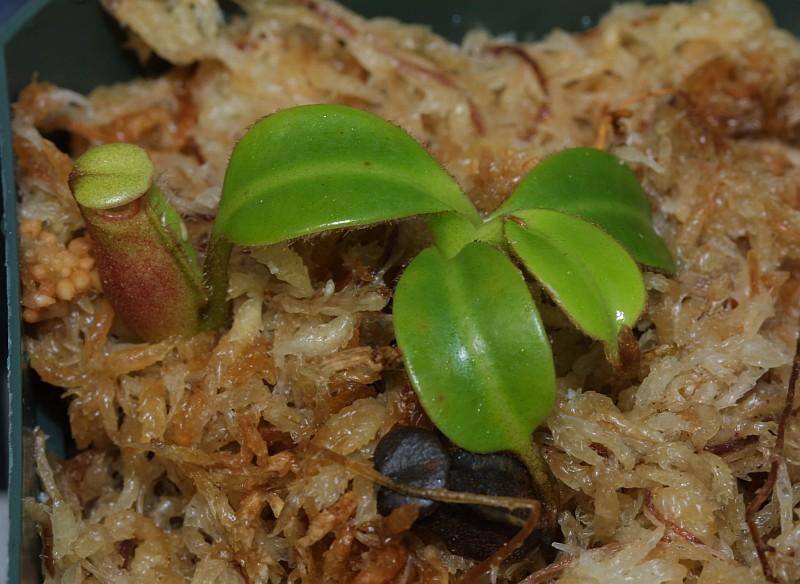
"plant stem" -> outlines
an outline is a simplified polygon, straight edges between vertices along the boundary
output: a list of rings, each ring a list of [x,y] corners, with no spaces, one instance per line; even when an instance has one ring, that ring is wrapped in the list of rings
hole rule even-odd
[[[504,226],[505,219],[502,217],[484,221],[477,229],[477,236],[478,240],[486,242],[501,248],[507,247],[503,226]]]
[[[543,456],[540,446],[532,440],[528,440],[514,451],[520,458],[530,474],[538,494],[543,503],[543,512],[542,516],[544,524],[548,527],[556,527],[559,504],[559,497],[557,485]]]
[[[451,212],[428,215],[425,220],[432,234],[433,240],[436,246],[445,257],[451,258],[458,254],[464,246],[476,240],[477,236],[476,226],[464,215],[458,213]]]
[[[222,326],[227,319],[229,308],[227,300],[228,282],[228,266],[233,246],[231,242],[214,231],[211,236],[205,260],[205,267],[206,287],[208,291],[208,302],[202,313],[202,327],[208,330],[216,329]]]

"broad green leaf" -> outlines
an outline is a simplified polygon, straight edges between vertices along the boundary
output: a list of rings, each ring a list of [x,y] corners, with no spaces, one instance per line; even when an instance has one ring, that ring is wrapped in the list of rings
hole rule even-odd
[[[652,227],[650,210],[647,196],[634,173],[618,158],[604,151],[587,148],[575,148],[560,152],[545,159],[530,171],[511,195],[493,216],[507,215],[523,209],[546,208],[572,214],[585,219],[599,226],[620,242],[639,263],[669,271],[675,271],[675,263],[667,247]]]
[[[423,214],[457,211],[477,224],[477,211],[458,185],[424,149],[401,129],[370,113],[338,105],[312,105],[292,108],[270,115],[254,125],[234,148],[226,173],[214,231],[236,244],[255,245],[270,244],[327,230],[361,226]]]
[[[513,216],[524,222],[525,227],[519,225],[511,217],[506,224],[506,235],[511,248],[529,271],[544,287],[570,318],[588,335],[605,343],[608,355],[614,362],[619,360],[618,337],[623,326],[632,327],[644,309],[646,297],[643,279],[637,265],[625,249],[601,229],[579,218],[555,211],[541,209],[516,212]]]
[[[531,432],[548,416],[554,401],[555,374],[549,341],[522,274],[504,253],[489,244],[475,242],[467,245],[454,257],[449,259],[435,247],[427,249],[414,259],[400,278],[394,297],[394,321],[397,340],[403,353],[408,374],[423,406],[434,423],[455,444],[474,452],[491,452],[504,449],[526,452],[531,448]]]

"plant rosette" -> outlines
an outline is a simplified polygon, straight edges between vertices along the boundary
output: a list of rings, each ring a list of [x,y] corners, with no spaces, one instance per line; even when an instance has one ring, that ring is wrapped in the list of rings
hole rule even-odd
[[[531,433],[549,416],[555,398],[555,372],[550,343],[526,280],[534,278],[583,333],[603,343],[609,361],[620,363],[620,335],[635,324],[645,308],[646,293],[639,264],[668,272],[676,269],[668,248],[653,229],[646,195],[631,169],[610,153],[583,147],[552,154],[531,170],[497,211],[483,219],[460,187],[427,151],[402,130],[371,113],[336,105],[310,105],[283,110],[258,121],[233,148],[202,274],[180,218],[153,183],[152,165],[144,151],[133,145],[98,145],[75,161],[71,185],[94,240],[104,288],[121,319],[146,341],[222,327],[227,319],[228,262],[233,245],[264,246],[338,229],[357,228],[424,215],[435,242],[406,267],[394,291],[393,314],[396,338],[410,379],[424,409],[438,429],[457,446],[476,453],[515,452],[527,466],[553,521],[558,504],[555,485]],[[151,287],[160,291],[158,303],[152,301]]]

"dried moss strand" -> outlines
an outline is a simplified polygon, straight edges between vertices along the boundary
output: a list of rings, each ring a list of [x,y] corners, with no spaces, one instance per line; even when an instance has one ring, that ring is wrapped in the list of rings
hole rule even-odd
[[[688,542],[697,545],[704,545],[703,541],[696,535],[690,531],[682,527],[674,521],[664,516],[656,506],[653,498],[652,491],[647,490],[645,494],[645,506],[655,520],[664,525],[667,530],[679,536]]]
[[[565,556],[545,567],[531,574],[519,583],[522,584],[539,584],[549,581],[574,564],[577,560],[577,556],[569,555]]]
[[[518,584],[541,584],[549,581],[562,572],[575,564],[578,559],[578,555],[564,555],[564,556],[545,567],[531,574]],[[611,543],[591,551],[592,553],[603,552],[608,552],[610,556],[622,550],[623,546],[618,543]]]
[[[777,582],[767,556],[767,552],[769,548],[758,529],[756,522],[755,515],[772,494],[777,478],[777,473],[783,458],[786,426],[791,415],[795,397],[797,380],[800,373],[800,335],[798,335],[793,362],[783,409],[779,418],[776,440],[771,457],[771,465],[768,477],[746,509],[746,521],[754,543],[765,578],[771,582]]]

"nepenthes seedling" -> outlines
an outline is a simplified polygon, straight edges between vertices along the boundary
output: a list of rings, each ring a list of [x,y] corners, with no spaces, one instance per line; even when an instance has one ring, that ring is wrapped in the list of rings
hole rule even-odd
[[[532,433],[552,411],[555,393],[555,373],[550,343],[525,277],[533,277],[586,335],[603,342],[609,361],[620,362],[619,336],[636,322],[645,307],[645,289],[638,263],[666,271],[675,269],[671,254],[652,228],[647,197],[632,171],[610,153],[584,148],[565,150],[542,161],[520,183],[503,205],[489,217],[482,217],[459,186],[423,148],[403,131],[373,114],[332,104],[295,107],[269,116],[254,125],[233,149],[202,273],[180,218],[153,183],[153,167],[144,150],[125,144],[98,146],[76,160],[70,183],[93,239],[104,288],[121,319],[147,341],[224,326],[227,316],[228,262],[233,245],[263,246],[334,230],[349,229],[424,215],[435,242],[410,262],[396,286],[393,307],[395,334],[412,384],[431,421],[457,446],[476,453],[516,452],[529,470],[552,523],[557,505],[557,492]]]

